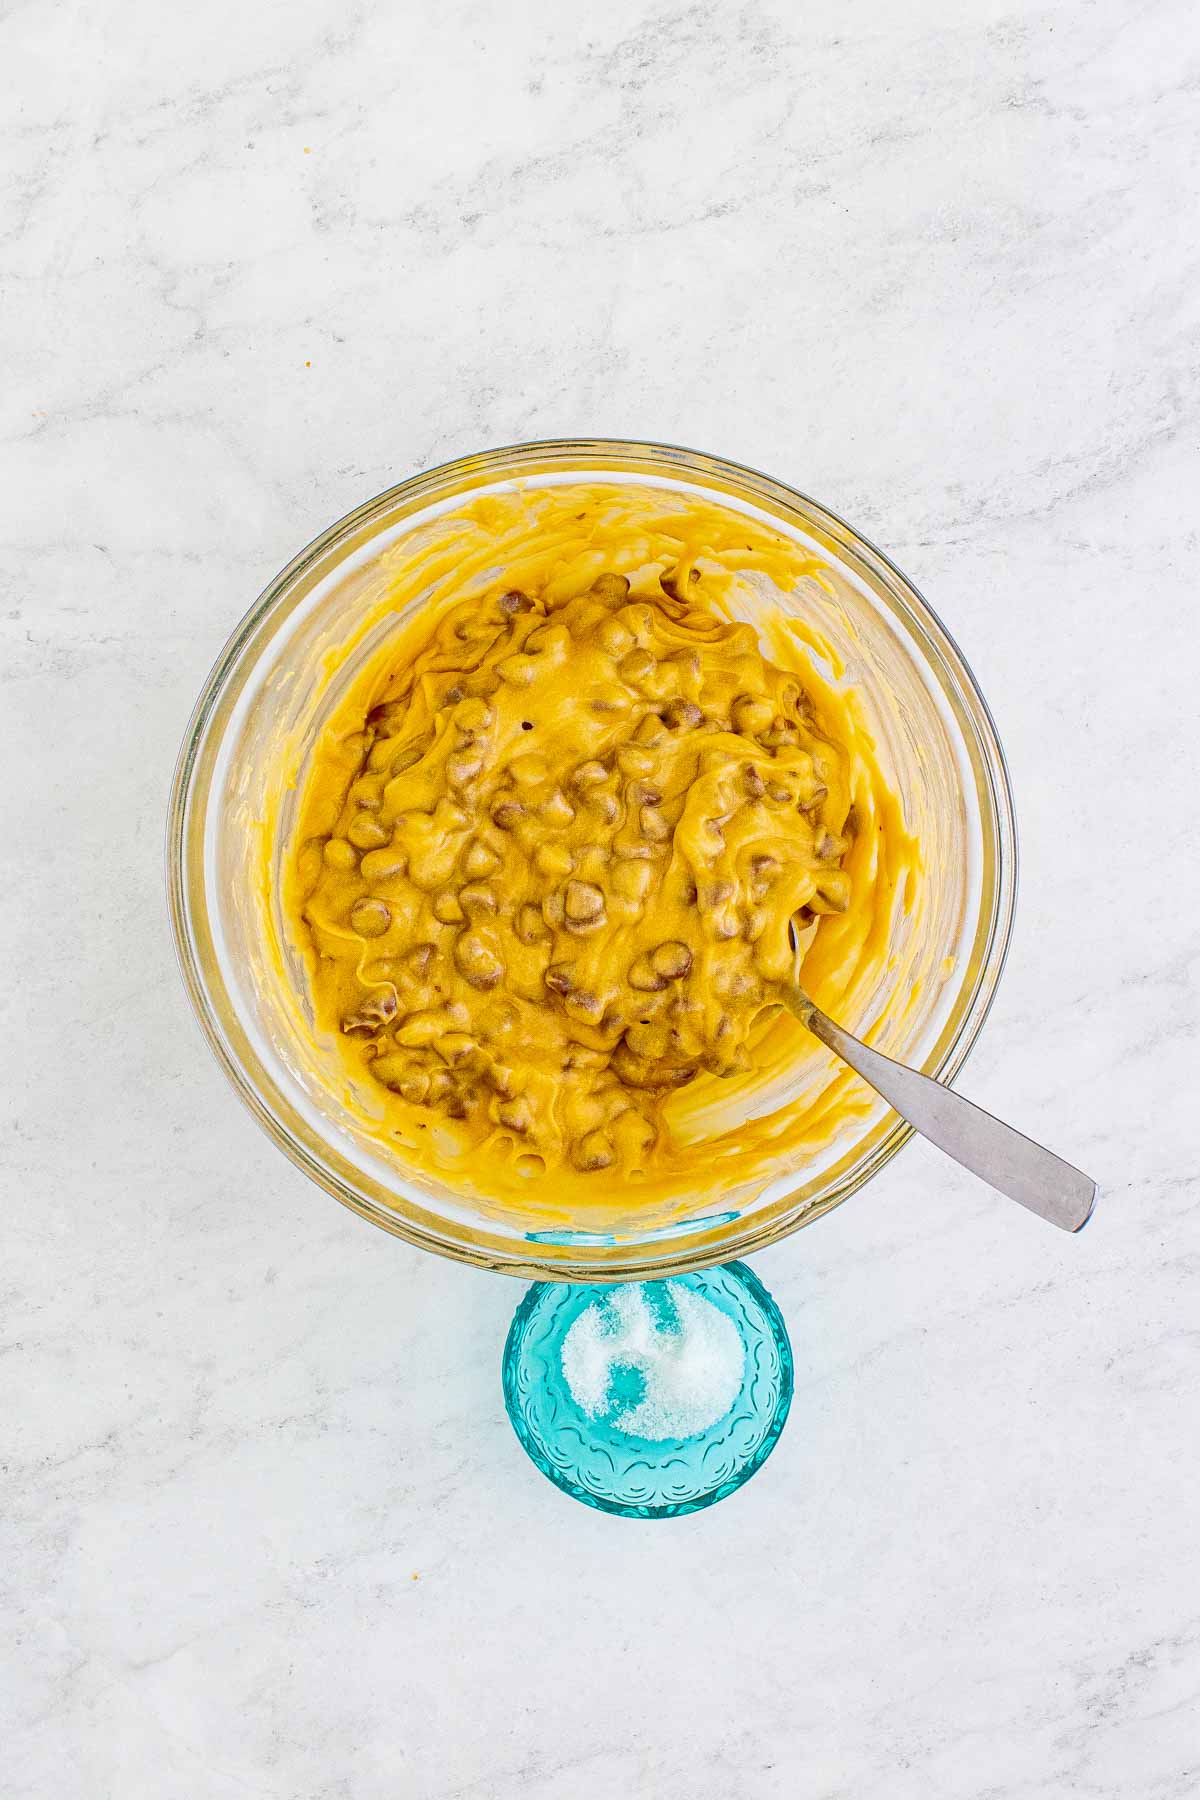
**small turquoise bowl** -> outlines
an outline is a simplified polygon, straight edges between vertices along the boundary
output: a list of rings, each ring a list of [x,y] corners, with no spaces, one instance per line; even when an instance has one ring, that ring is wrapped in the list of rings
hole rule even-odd
[[[784,1320],[769,1293],[745,1264],[733,1263],[656,1282],[635,1284],[533,1284],[517,1309],[502,1359],[505,1403],[515,1432],[538,1469],[567,1494],[594,1508],[628,1517],[648,1519],[674,1517],[705,1508],[735,1492],[762,1466],[783,1431],[793,1392],[793,1356]],[[743,1352],[740,1387],[721,1415],[683,1436],[664,1436],[653,1424],[653,1371],[648,1379],[637,1355],[614,1353],[606,1391],[587,1409],[575,1398],[564,1367],[563,1345],[572,1327],[590,1309],[598,1309],[584,1332],[602,1348],[615,1324],[614,1297],[641,1289],[654,1344],[669,1343],[679,1329],[680,1289],[715,1308],[735,1327]],[[652,1435],[639,1434],[639,1418],[651,1421]],[[717,1327],[727,1354],[733,1340]]]

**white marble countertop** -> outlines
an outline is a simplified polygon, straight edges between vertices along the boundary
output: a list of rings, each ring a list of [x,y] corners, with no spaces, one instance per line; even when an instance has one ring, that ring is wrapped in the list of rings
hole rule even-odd
[[[41,3],[0,19],[2,438],[3,1169],[0,1790],[6,1800],[511,1800],[1010,1800],[1164,1800],[1200,1790],[1200,1557],[1197,1553],[1200,1209],[1195,1170],[1200,292],[1194,210],[1200,29],[1192,0],[793,4],[430,5]],[[1107,1193],[1082,1238],[1061,1237],[914,1146],[849,1206],[756,1261],[791,1322],[799,1378],[790,1427],[764,1473],[724,1506],[672,1524],[639,1525],[587,1512],[537,1477],[506,1424],[497,1367],[518,1286],[422,1256],[344,1212],[287,1164],[238,1105],[192,1024],[173,964],[160,875],[165,792],[190,705],[225,635],[267,580],[318,528],[403,475],[482,444],[581,433],[659,437],[718,451],[790,479],[863,527],[913,575],[964,647],[994,708],[1011,761],[1023,839],[1023,887],[1009,972],[961,1086],[1095,1171]]]

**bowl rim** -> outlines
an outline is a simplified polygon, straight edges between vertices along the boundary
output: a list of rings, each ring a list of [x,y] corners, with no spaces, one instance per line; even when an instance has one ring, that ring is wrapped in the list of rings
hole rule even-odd
[[[640,1245],[606,1245],[580,1262],[569,1252],[585,1247],[544,1244],[498,1253],[440,1232],[365,1198],[309,1152],[271,1108],[230,1044],[210,997],[193,934],[188,869],[188,836],[200,756],[209,723],[244,652],[273,609],[312,566],[403,501],[431,500],[453,482],[466,482],[453,497],[467,501],[473,488],[520,477],[522,468],[578,474],[580,478],[642,458],[640,475],[678,481],[715,481],[752,505],[758,499],[800,511],[809,527],[866,565],[899,605],[931,663],[948,668],[966,699],[991,805],[995,866],[993,905],[975,979],[958,1030],[926,1073],[949,1085],[965,1063],[991,1010],[1011,945],[1019,871],[1019,848],[1010,774],[995,720],[969,663],[951,632],[909,577],[862,532],[806,492],[734,460],[655,440],[603,438],[527,440],[473,452],[417,472],[359,504],[311,539],[265,587],[226,639],[206,678],[189,718],[173,774],[166,823],[166,890],[177,964],[197,1022],[235,1091],[276,1145],[319,1186],[370,1222],[416,1246],[478,1267],[538,1281],[604,1282],[664,1278],[743,1258],[778,1241],[839,1205],[875,1176],[914,1135],[913,1128],[897,1117],[870,1154],[835,1182],[820,1204],[767,1216],[747,1230],[745,1214],[733,1222],[742,1229],[730,1235],[725,1224],[685,1249],[686,1238],[646,1240]]]

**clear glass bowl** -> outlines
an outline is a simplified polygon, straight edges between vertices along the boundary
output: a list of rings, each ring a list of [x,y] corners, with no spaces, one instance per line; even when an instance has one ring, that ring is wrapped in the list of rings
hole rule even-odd
[[[375,1224],[426,1249],[515,1275],[565,1281],[652,1279],[743,1257],[816,1218],[854,1192],[892,1157],[912,1133],[882,1102],[843,1124],[825,1147],[722,1199],[631,1218],[614,1196],[612,1220],[590,1215],[587,1230],[548,1228],[535,1211],[488,1204],[431,1179],[417,1180],[386,1158],[339,1101],[337,1075],[317,1056],[297,998],[302,972],[272,973],[263,944],[284,942],[275,882],[255,883],[265,819],[278,814],[283,840],[295,800],[294,773],[279,763],[281,733],[304,754],[316,739],[338,682],[326,683],[329,651],[348,630],[385,552],[437,514],[491,491],[584,481],[668,488],[749,513],[823,560],[830,590],[806,583],[802,610],[846,664],[844,678],[860,695],[882,768],[922,840],[924,897],[919,924],[897,919],[887,968],[846,1025],[860,1033],[881,1019],[890,973],[907,962],[915,999],[901,1014],[884,1019],[873,1041],[884,1051],[946,1081],[961,1067],[985,1019],[1001,972],[1011,931],[1016,881],[1015,822],[1002,750],[987,707],[961,652],[914,587],[880,552],[829,511],[777,481],[717,458],[672,447],[616,441],[564,441],[491,450],[414,477],[367,503],[322,534],[273,581],[230,639],[204,687],[181,750],[171,799],[168,835],[169,904],[185,983],[205,1033],[239,1094],[280,1147],[321,1186]],[[814,1041],[804,1057],[816,1070],[827,1055]]]

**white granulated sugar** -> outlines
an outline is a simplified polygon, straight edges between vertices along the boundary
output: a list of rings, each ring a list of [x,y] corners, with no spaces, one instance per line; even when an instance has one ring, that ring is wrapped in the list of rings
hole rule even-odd
[[[744,1377],[744,1349],[737,1327],[722,1310],[677,1280],[656,1285],[655,1305],[648,1302],[644,1284],[629,1284],[586,1308],[573,1322],[563,1341],[562,1362],[567,1384],[576,1403],[593,1418],[604,1414],[611,1425],[627,1434],[653,1440],[694,1437],[722,1418],[735,1402]],[[621,1369],[640,1375],[644,1389],[636,1403],[615,1412],[614,1378]]]

